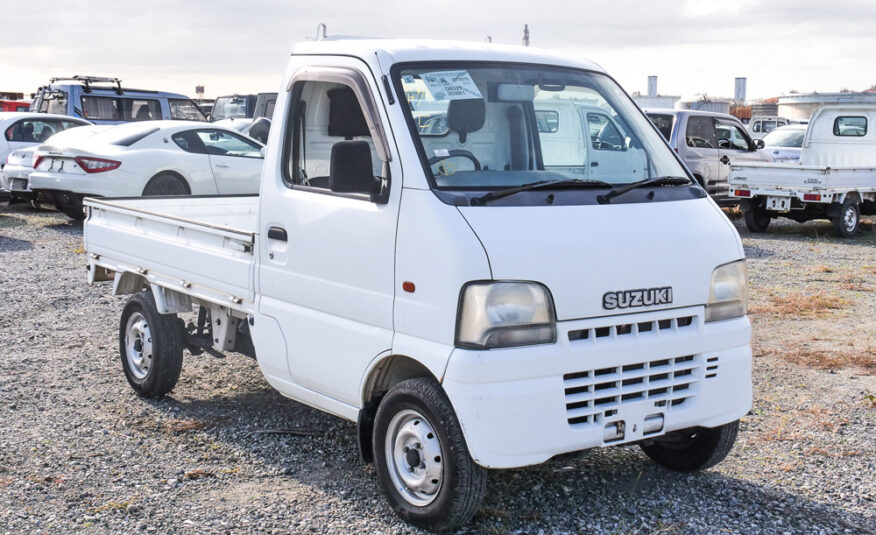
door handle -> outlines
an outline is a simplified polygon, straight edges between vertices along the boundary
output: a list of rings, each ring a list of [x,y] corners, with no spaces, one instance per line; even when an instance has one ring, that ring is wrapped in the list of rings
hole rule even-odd
[[[596,167],[600,164],[599,163],[598,161],[594,161],[590,163],[591,168],[592,167]]]
[[[268,238],[271,239],[286,242],[288,239],[286,230],[280,227],[273,226],[268,229]]]
[[[217,163],[214,165],[218,168],[228,168],[229,166],[228,164],[222,163]]]
[[[723,155],[720,159],[720,162],[724,164],[729,164],[730,162],[730,160],[728,156],[727,155]]]

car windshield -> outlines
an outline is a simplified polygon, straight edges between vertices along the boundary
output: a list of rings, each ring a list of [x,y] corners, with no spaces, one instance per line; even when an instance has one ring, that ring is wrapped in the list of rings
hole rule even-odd
[[[770,147],[789,147],[798,148],[802,146],[806,131],[805,129],[789,128],[781,128],[772,131],[763,138],[764,145]]]
[[[233,118],[247,118],[247,98],[239,96],[230,96],[228,97],[220,97],[216,99],[211,115],[212,120],[217,120]]]
[[[419,143],[433,187],[444,189],[487,189],[513,187],[548,179],[574,179],[624,184],[661,176],[687,176],[685,171],[647,119],[617,84],[606,75],[577,69],[513,64],[443,63],[398,66],[393,73],[407,103],[412,132]]]
[[[42,113],[65,115],[67,114],[67,92],[60,90],[46,89],[41,92],[38,111]]]
[[[674,115],[668,114],[649,113],[648,115],[663,137],[668,141],[670,140],[674,119]]]

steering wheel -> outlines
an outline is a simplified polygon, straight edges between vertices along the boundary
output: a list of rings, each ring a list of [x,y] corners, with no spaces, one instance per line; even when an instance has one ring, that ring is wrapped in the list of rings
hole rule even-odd
[[[454,157],[462,157],[468,159],[473,163],[475,171],[481,171],[481,164],[474,154],[466,150],[455,149],[450,151],[445,155],[432,157],[428,161],[429,165],[432,166],[443,160]]]

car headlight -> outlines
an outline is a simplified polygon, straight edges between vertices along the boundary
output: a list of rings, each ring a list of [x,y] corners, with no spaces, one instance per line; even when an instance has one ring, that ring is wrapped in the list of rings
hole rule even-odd
[[[717,267],[713,272],[711,279],[709,297],[705,310],[705,322],[711,322],[735,318],[743,316],[747,313],[748,305],[748,284],[746,263],[744,259]]]
[[[457,325],[457,346],[481,348],[482,349],[552,343],[556,341],[556,322],[553,301],[547,288],[541,284],[533,282],[501,281],[470,282],[463,288],[459,307]]]

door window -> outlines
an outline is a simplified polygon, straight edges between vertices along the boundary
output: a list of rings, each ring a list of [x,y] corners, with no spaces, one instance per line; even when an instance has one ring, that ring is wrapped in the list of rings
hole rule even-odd
[[[81,97],[83,115],[85,119],[93,120],[104,120],[119,121],[121,116],[117,99],[110,97],[88,96]]]
[[[388,167],[384,173],[383,163],[378,156],[361,106],[355,93],[351,87],[339,83],[315,81],[297,82],[293,89],[293,101],[290,111],[293,126],[284,155],[284,176],[289,187],[300,187],[346,194],[368,194],[387,187]],[[366,170],[344,165],[345,160],[336,156],[353,145],[348,144],[338,148],[339,144],[353,141],[364,142],[371,156],[371,168]],[[358,153],[359,158],[364,154],[364,148]]]
[[[761,131],[761,121],[755,121],[753,124],[752,131],[758,133],[762,132]]]
[[[750,146],[747,138],[740,127],[732,122],[718,119],[716,129],[719,147],[723,149],[750,150]]]
[[[715,122],[713,118],[704,116],[689,116],[686,132],[686,142],[688,146],[699,148],[709,148],[714,149],[718,148],[717,134],[715,128]]]
[[[196,131],[198,139],[203,143],[207,154],[217,156],[243,157],[250,158],[261,158],[261,146],[244,138],[222,130],[200,130]]]
[[[556,133],[559,128],[559,113],[552,110],[537,110],[535,113],[538,131],[541,133]]]

